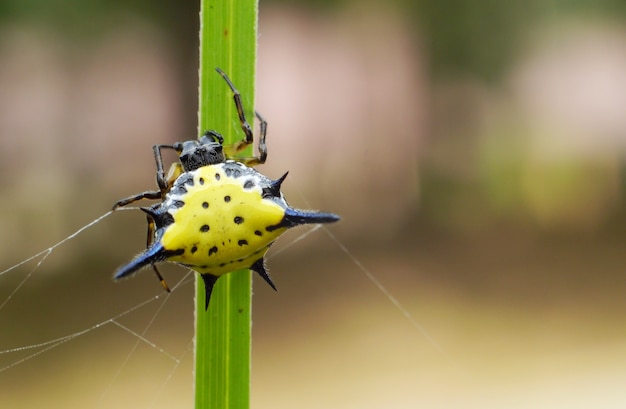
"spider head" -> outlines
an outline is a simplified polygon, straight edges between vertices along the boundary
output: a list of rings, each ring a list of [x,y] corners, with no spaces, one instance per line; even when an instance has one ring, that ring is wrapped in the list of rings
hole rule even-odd
[[[180,161],[183,167],[185,172],[192,171],[204,166],[216,164],[224,162],[225,158],[222,145],[223,141],[223,137],[215,131],[208,131],[197,140],[190,140],[183,142],[178,142],[173,145],[174,149],[178,152]]]

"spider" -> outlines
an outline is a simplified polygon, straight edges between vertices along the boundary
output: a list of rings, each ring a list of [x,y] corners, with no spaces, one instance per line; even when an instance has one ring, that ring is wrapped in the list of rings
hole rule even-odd
[[[180,264],[199,272],[204,280],[206,295],[206,308],[208,308],[212,288],[219,277],[229,272],[245,268],[255,271],[276,291],[275,286],[265,268],[264,255],[275,240],[288,229],[298,225],[314,223],[331,223],[339,220],[339,216],[329,213],[294,209],[288,205],[280,189],[288,173],[275,180],[268,178],[251,167],[264,163],[267,157],[266,136],[267,122],[259,113],[254,112],[260,123],[259,155],[240,158],[235,156],[254,141],[252,129],[245,117],[240,94],[224,72],[217,69],[232,91],[240,123],[245,137],[234,145],[223,146],[223,138],[217,131],[209,130],[198,139],[170,144],[160,144],[153,147],[157,170],[157,183],[159,190],[148,191],[120,200],[113,205],[113,210],[143,199],[162,200],[153,206],[140,208],[148,215],[147,249],[118,270],[113,277],[117,279],[130,275],[145,266],[151,265],[165,291],[171,291],[155,264],[168,261]],[[161,149],[173,149],[179,156],[179,162],[173,164],[165,176]]]
[[[175,181],[182,173],[192,171],[204,166],[224,162],[227,158],[234,158],[254,141],[253,131],[245,116],[240,94],[226,73],[219,68],[215,70],[222,76],[233,93],[233,97],[241,127],[244,133],[244,138],[238,142],[228,147],[223,146],[224,139],[221,134],[213,130],[209,130],[196,140],[189,140],[172,144],[157,144],[152,147],[156,164],[156,181],[159,190],[150,190],[119,200],[113,205],[112,210],[123,207],[143,199],[156,200],[163,200]],[[267,130],[267,121],[255,110],[255,115],[260,123],[260,134],[258,148],[259,156],[237,158],[238,161],[249,166],[264,164],[267,158],[266,136]],[[179,155],[179,162],[172,163],[166,176],[163,161],[161,149],[172,149]],[[147,213],[148,228],[147,233],[147,248],[151,245],[154,239],[155,225],[152,215]],[[152,268],[164,289],[170,293],[169,286],[154,263]]]

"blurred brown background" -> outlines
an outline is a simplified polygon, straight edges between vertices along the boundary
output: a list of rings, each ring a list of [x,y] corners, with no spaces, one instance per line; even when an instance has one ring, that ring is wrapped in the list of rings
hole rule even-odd
[[[305,230],[292,231],[278,242],[269,263],[279,294],[255,279],[252,408],[626,408],[626,279],[626,163],[626,2],[533,0],[515,5],[494,1],[420,1],[408,2],[260,2],[257,107],[269,120],[269,161],[259,169],[273,178],[290,169],[284,190],[292,205],[334,211],[345,218],[329,230],[379,279],[448,354],[442,354],[368,280],[357,264],[321,229],[281,252]],[[107,211],[117,199],[155,186],[151,145],[196,137],[198,5],[194,2],[1,0],[0,5],[0,252],[3,269],[45,248]],[[166,353],[147,345],[111,322],[12,367],[33,350],[0,355],[0,404],[2,408],[54,407],[192,407],[192,283],[174,292],[144,336]],[[144,247],[146,219],[136,210],[116,213],[52,253],[11,299],[7,298],[35,266],[33,262],[0,277],[0,350],[45,342],[104,322],[162,291],[150,272],[115,285],[110,274]],[[141,334],[158,308],[160,299],[116,321]],[[171,285],[184,275],[184,270],[171,265],[162,269]]]

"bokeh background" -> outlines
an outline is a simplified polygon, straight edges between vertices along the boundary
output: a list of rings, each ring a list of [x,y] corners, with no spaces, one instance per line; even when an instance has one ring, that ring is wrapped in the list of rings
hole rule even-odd
[[[252,408],[626,408],[626,203],[626,2],[615,0],[534,0],[522,2],[428,0],[383,2],[347,1],[262,1],[259,28],[257,107],[269,120],[269,162],[259,169],[273,178],[290,169],[284,190],[292,205],[334,211],[344,218],[328,229],[349,252],[345,253],[324,229],[296,241],[306,230],[292,231],[276,245],[269,263],[279,294],[255,279]],[[193,138],[196,134],[198,2],[0,0],[0,270],[55,243],[108,210],[117,199],[154,186],[153,144]],[[33,350],[0,354],[0,407],[15,408],[50,407],[182,408],[192,406],[193,285],[188,279],[167,301],[146,331],[165,296],[117,319],[117,315],[162,292],[150,272],[115,285],[110,273],[144,247],[146,221],[139,211],[118,212],[55,250],[13,295],[14,291],[36,266],[34,261],[0,277],[0,351],[36,344],[90,328],[86,333],[22,362]],[[376,277],[428,333],[421,333],[366,276],[363,267]],[[173,266],[162,269],[171,285],[186,275],[183,269]],[[119,325],[144,335],[156,348],[139,340]]]

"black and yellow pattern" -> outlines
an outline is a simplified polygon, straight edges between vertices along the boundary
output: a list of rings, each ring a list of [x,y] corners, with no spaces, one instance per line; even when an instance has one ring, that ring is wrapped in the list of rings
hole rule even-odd
[[[115,279],[131,275],[143,267],[151,265],[165,288],[169,288],[154,264],[167,261],[177,263],[201,273],[205,284],[207,309],[214,283],[221,276],[229,272],[246,268],[256,271],[272,288],[276,289],[265,268],[264,256],[272,243],[289,228],[303,224],[336,222],[340,217],[331,213],[298,210],[289,207],[280,189],[288,173],[275,180],[270,179],[247,165],[263,163],[266,157],[265,139],[266,121],[257,113],[261,126],[261,138],[259,146],[260,156],[227,161],[224,152],[222,135],[210,130],[198,140],[154,147],[159,191],[149,191],[120,200],[114,205],[114,209],[142,199],[162,199],[160,203],[143,209],[147,214],[149,227],[148,232],[148,248],[114,274]],[[246,137],[234,146],[227,147],[226,151],[238,151],[252,142],[252,133],[243,113],[238,93],[228,78],[219,70],[233,91],[240,121]],[[174,149],[179,154],[180,162],[173,165],[168,175],[164,174],[160,148]]]

